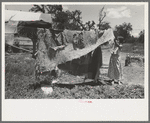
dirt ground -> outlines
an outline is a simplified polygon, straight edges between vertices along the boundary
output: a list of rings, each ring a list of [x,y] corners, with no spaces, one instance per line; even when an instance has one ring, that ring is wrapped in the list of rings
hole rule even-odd
[[[133,55],[133,53],[132,49],[133,45],[129,44],[124,44],[123,47],[121,54],[120,53],[121,58],[122,72],[123,73],[122,82],[125,84],[137,84],[144,85],[144,63],[143,65],[139,63],[135,62],[133,62],[132,61],[131,66],[126,66],[125,68],[125,64],[126,54],[129,53],[131,55]],[[100,69],[101,73],[101,77],[104,78],[107,76],[108,69],[110,57],[110,50],[108,49],[104,49],[103,52],[103,67]],[[137,49],[141,52],[138,52],[134,54],[135,56],[139,55],[143,57],[144,55],[144,50],[140,51],[140,49],[141,49],[143,48],[139,48]]]

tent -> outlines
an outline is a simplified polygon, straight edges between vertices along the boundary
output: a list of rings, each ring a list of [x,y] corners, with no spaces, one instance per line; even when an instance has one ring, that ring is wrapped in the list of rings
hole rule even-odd
[[[35,53],[36,39],[37,41],[37,39],[34,33],[37,31],[36,28],[51,28],[52,24],[52,16],[51,14],[35,13],[31,12],[15,11],[9,10],[5,10],[5,36],[6,34],[5,39],[6,43],[12,45],[14,40],[14,38],[13,34],[19,33],[19,36],[24,37],[30,38],[33,42],[33,47]],[[23,30],[20,29],[24,28],[23,29]]]
[[[50,14],[37,13],[29,12],[16,11],[10,10],[5,10],[5,33],[17,33],[17,26],[20,25],[28,27],[34,27],[38,28],[36,27],[43,28],[50,28],[52,23],[52,15]]]

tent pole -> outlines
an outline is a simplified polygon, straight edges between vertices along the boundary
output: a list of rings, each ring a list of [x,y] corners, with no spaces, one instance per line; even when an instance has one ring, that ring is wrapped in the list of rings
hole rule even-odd
[[[35,52],[36,54],[36,40],[34,39],[32,39],[33,45],[33,51],[32,58],[36,59],[34,58],[36,58]]]
[[[12,47],[26,51],[32,53],[32,51],[19,47],[13,45],[7,44],[8,45]]]

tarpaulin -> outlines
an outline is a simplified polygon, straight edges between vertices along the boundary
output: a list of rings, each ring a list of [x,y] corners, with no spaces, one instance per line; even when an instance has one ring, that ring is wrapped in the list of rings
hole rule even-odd
[[[67,44],[59,46],[56,43],[52,36],[53,31],[46,29],[47,30],[42,29],[38,29],[38,51],[36,61],[38,68],[39,71],[43,73],[48,71],[52,71],[57,66],[58,66],[63,69],[71,70],[75,72],[76,70],[76,74],[81,74],[83,73],[88,75],[87,78],[89,78],[96,79],[94,78],[98,76],[99,67],[100,68],[102,64],[102,54],[100,45],[106,42],[114,39],[114,37],[112,29],[109,29],[105,31],[101,37],[98,37],[98,34],[94,31],[82,31],[84,32],[78,31],[73,31],[65,30],[61,33],[63,33],[63,39],[67,40]],[[81,33],[83,34],[83,38],[84,48],[79,49],[75,50],[73,47],[74,34],[76,34],[78,39],[80,38],[78,38]]]
[[[52,15],[50,14],[37,13],[31,12],[17,11],[9,10],[5,10],[5,21],[10,21],[8,20],[17,21],[41,21],[41,20],[45,22],[52,23]]]

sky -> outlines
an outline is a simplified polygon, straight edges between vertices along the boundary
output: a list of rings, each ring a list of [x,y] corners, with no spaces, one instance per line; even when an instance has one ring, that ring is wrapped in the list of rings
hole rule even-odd
[[[112,28],[113,28],[117,25],[120,25],[125,22],[127,23],[131,23],[133,29],[131,33],[134,37],[138,36],[139,32],[143,30],[144,28],[144,5],[142,4],[138,5],[140,4],[128,5],[124,4],[120,5],[108,5],[110,4],[96,5],[98,4],[94,5],[89,4],[87,5],[75,5],[71,4],[69,5],[67,4],[63,5],[63,9],[64,11],[68,10],[70,11],[79,10],[83,13],[81,14],[83,23],[88,22],[86,21],[91,21],[93,20],[97,25],[99,17],[99,13],[102,7],[105,6],[104,11],[106,12],[106,16],[104,20],[104,21],[109,22]],[[6,4],[5,9],[10,10],[28,11],[32,8],[32,4],[30,5],[18,5],[12,4],[14,5],[7,5]]]

